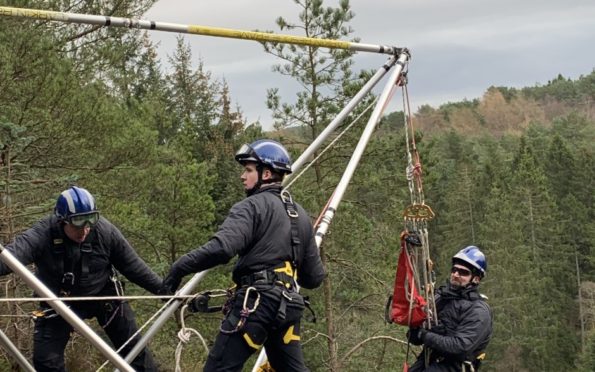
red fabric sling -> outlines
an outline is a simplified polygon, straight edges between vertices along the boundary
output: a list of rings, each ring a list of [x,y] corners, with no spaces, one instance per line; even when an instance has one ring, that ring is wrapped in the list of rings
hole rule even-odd
[[[424,308],[426,305],[426,301],[419,293],[416,287],[410,258],[404,237],[401,241],[401,250],[398,261],[392,304],[391,315],[392,322],[402,325],[406,325],[414,328],[421,326],[426,318],[426,314]]]

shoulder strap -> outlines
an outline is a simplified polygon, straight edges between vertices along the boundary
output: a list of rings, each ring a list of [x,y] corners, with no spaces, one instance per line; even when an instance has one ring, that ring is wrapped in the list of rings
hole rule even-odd
[[[50,221],[51,246],[53,256],[54,258],[53,263],[55,272],[60,273],[60,274],[64,273],[64,252],[65,248],[64,237],[63,231],[60,225],[53,217]]]
[[[289,192],[285,189],[280,192],[281,199],[283,202],[291,223],[291,236],[292,258],[291,256],[293,269],[297,269],[297,261],[298,255],[301,250],[301,242],[299,238],[297,223],[298,217],[297,209],[293,202],[292,198]]]
[[[80,246],[80,250],[73,247],[68,248],[65,243],[64,231],[58,222],[52,220],[50,226],[51,236],[52,252],[54,255],[54,271],[63,275],[61,281],[61,286],[60,290],[68,295],[79,282],[81,278],[86,278],[89,273],[89,258],[93,244],[98,241],[95,229],[91,230],[90,235],[86,242]],[[80,262],[80,278],[76,278],[77,266]]]
[[[97,243],[99,245],[97,235],[95,228],[92,228],[87,239],[87,242],[83,243],[80,248],[81,254],[81,278],[86,278],[89,273],[89,257],[92,251],[93,244]]]

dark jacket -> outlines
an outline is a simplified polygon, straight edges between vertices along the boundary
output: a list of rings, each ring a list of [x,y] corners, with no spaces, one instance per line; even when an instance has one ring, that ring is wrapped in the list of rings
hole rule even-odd
[[[238,285],[243,276],[265,269],[270,269],[279,265],[286,261],[292,262],[291,222],[280,196],[281,186],[265,186],[232,207],[227,217],[215,235],[204,245],[179,258],[171,268],[169,276],[178,279],[188,274],[203,271],[217,265],[229,262],[233,256],[240,255],[233,271],[233,279]],[[296,257],[298,285],[310,289],[318,287],[323,281],[325,274],[315,240],[310,218],[301,206],[295,204],[298,215],[297,225],[301,248]]]
[[[433,370],[448,371],[461,371],[461,362],[466,361],[473,361],[486,349],[492,334],[492,319],[491,310],[478,291],[477,286],[471,286],[466,288],[456,289],[447,284],[436,291],[436,303],[438,314],[439,324],[425,334],[423,341],[424,346],[432,350],[431,358]]]
[[[53,215],[43,219],[17,237],[14,242],[6,247],[23,265],[34,263],[36,267],[36,277],[55,293],[59,293],[64,272],[70,269],[64,267],[64,252],[75,252],[76,262],[73,266],[76,278],[76,284],[72,289],[71,296],[81,295],[90,296],[99,294],[110,281],[111,269],[112,264],[122,274],[132,282],[155,294],[159,293],[162,283],[161,278],[150,269],[147,265],[138,255],[116,227],[105,218],[101,217],[83,243],[79,244],[72,241],[63,233],[62,226]],[[52,225],[54,230],[60,232],[64,243],[58,248],[52,242]],[[81,255],[89,255],[87,259],[88,273],[81,273]],[[0,262],[0,275],[6,275],[12,271],[4,263]],[[89,253],[82,253],[80,248],[84,245],[91,248]]]

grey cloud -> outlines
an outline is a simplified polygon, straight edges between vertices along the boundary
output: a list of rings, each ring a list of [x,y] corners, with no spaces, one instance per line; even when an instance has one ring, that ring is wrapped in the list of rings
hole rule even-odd
[[[518,87],[547,82],[559,73],[574,78],[591,72],[595,66],[595,2],[591,0],[560,1],[556,0],[503,0],[499,1],[475,0],[351,0],[352,9],[356,15],[350,24],[362,43],[404,46],[410,48],[412,55],[410,66],[410,93],[415,108],[425,103],[437,106],[448,101],[478,98],[491,85]],[[194,56],[203,60],[206,68],[219,78],[225,77],[229,84],[234,101],[241,106],[249,122],[259,119],[266,126],[271,124],[270,114],[265,106],[266,88],[278,87],[285,100],[292,101],[297,88],[290,79],[271,72],[271,66],[280,62],[264,52],[261,46],[254,42],[188,35],[186,39],[191,45]],[[146,15],[147,19],[176,23],[194,24],[241,29],[277,30],[274,21],[279,16],[296,21],[299,8],[290,0],[242,0],[226,1],[160,0]],[[358,69],[376,69],[384,63],[387,57],[371,54],[357,54],[354,65]],[[161,42],[160,55],[172,54],[176,36],[153,32],[151,38]],[[326,0],[324,5],[335,6],[339,2]]]

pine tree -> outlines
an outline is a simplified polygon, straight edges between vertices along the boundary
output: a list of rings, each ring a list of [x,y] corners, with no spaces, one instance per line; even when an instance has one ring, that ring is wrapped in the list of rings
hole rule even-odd
[[[327,50],[314,47],[264,43],[265,51],[287,62],[282,65],[274,65],[273,70],[294,79],[303,88],[298,93],[294,103],[282,103],[278,89],[270,89],[267,94],[267,106],[272,110],[276,128],[282,136],[281,140],[286,144],[294,143],[301,148],[313,141],[347,101],[354,88],[359,84],[359,79],[353,82],[351,52],[343,50]],[[352,290],[343,287],[335,288],[333,283],[340,283],[345,278],[354,279],[364,273],[358,272],[347,275],[343,273],[344,263],[343,255],[350,257],[348,267],[356,272],[362,262],[359,253],[354,257],[350,256],[359,251],[358,247],[371,243],[364,236],[368,237],[371,220],[356,207],[361,201],[350,190],[333,225],[333,236],[327,236],[321,248],[321,255],[329,276],[323,286],[325,325],[324,333],[327,337],[327,356],[316,355],[316,358],[329,360],[326,368],[335,371],[340,369],[339,344],[343,342],[352,343],[357,339],[354,334],[348,341],[341,338],[344,322],[336,319],[336,303],[352,309],[354,301],[359,304]],[[281,18],[276,19],[280,30],[300,30],[307,38],[345,39],[353,32],[348,23],[354,15],[347,0],[341,1],[336,8],[324,6],[322,0],[294,0],[300,11],[298,21],[294,22]],[[351,152],[351,144],[355,140],[350,132],[345,145],[327,153],[313,167],[314,175],[306,175],[292,189],[295,198],[307,208],[322,208],[338,180],[337,174],[344,166]],[[350,240],[348,246],[344,244],[354,232],[362,239],[360,243]],[[343,214],[357,220],[358,225],[342,219]],[[317,365],[317,360],[311,355],[308,365]],[[303,133],[300,137],[293,133]],[[354,183],[362,182],[354,178]],[[354,120],[347,118],[346,123]]]

